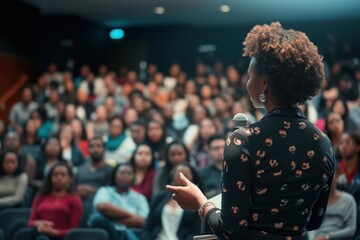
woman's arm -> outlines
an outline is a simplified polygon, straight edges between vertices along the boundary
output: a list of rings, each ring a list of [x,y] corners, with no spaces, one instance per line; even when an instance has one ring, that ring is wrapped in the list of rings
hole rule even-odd
[[[36,196],[33,203],[31,208],[31,212],[29,217],[28,226],[31,227],[36,227],[37,220],[39,220],[38,211],[38,206],[40,205],[41,201],[41,197],[37,196]]]
[[[0,198],[0,207],[5,207],[14,206],[22,202],[24,198],[25,193],[28,186],[28,178],[26,174],[27,173],[23,173],[18,176],[17,175],[15,190],[14,194],[9,196],[3,197]]]
[[[250,164],[251,160],[247,148],[247,138],[243,133],[235,132],[232,137],[227,139],[227,145],[225,148],[224,154],[222,188],[222,210],[218,209],[212,204],[207,204],[207,200],[203,193],[180,172],[180,179],[184,186],[167,186],[168,190],[173,193],[172,198],[176,200],[181,207],[188,210],[196,211],[201,207],[200,215],[205,218],[206,222],[215,233],[225,239],[245,239],[247,234],[247,228],[250,211],[250,195],[251,191],[250,174]]]
[[[102,203],[97,204],[96,208],[100,213],[109,218],[114,219],[130,218],[133,214],[123,209],[117,207],[110,203],[106,202],[102,202]]]
[[[36,180],[36,170],[37,166],[35,161],[33,157],[31,155],[27,154],[25,158],[25,171],[28,177],[28,182],[30,186],[39,187],[39,185]]]
[[[327,176],[330,176],[327,180],[326,184],[324,186],[322,191],[319,196],[318,200],[315,203],[312,209],[312,213],[309,221],[307,225],[307,230],[309,231],[317,229],[320,227],[324,217],[325,211],[326,211],[331,187],[333,182],[334,172],[335,166],[331,166],[332,161],[327,161],[328,166],[327,166],[326,170]],[[332,155],[329,159],[333,159]]]
[[[164,190],[163,188],[162,190],[162,182],[164,181],[165,175],[164,173],[165,169],[166,168],[162,167],[158,170],[157,170],[153,179],[152,188],[152,196],[154,197],[158,194]]]
[[[356,221],[357,211],[356,207],[356,203],[354,199],[350,194],[348,198],[340,198],[340,200],[342,200],[346,202],[347,209],[343,209],[344,218],[343,221],[344,223],[342,229],[335,231],[329,232],[328,234],[330,238],[330,239],[351,238],[353,237],[356,231],[357,224]]]
[[[80,197],[72,195],[70,195],[71,200],[69,201],[70,203],[71,215],[68,217],[70,217],[69,221],[70,223],[68,226],[68,228],[62,229],[53,229],[55,230],[54,235],[56,236],[60,236],[62,237],[66,235],[68,231],[69,231],[74,228],[79,227],[80,225],[81,220],[83,211],[82,203]]]
[[[222,187],[222,206],[221,211],[213,211],[206,213],[205,221],[217,236],[222,236],[226,239],[245,239],[247,234],[250,209],[251,183],[251,177],[250,164],[251,160],[247,148],[247,138],[243,133],[235,132],[227,141],[224,152]]]

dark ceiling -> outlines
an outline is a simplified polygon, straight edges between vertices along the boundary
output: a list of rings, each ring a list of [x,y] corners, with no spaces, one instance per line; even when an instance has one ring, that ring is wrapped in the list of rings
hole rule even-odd
[[[356,18],[360,18],[360,0],[22,0],[39,8],[42,14],[46,15],[51,14],[74,14],[99,23],[104,26],[109,27],[123,27],[142,26],[165,25],[182,25],[205,26],[224,25],[247,24],[275,21],[292,21],[296,22],[303,21],[347,19]],[[156,7],[163,7],[165,12],[161,15],[153,13]],[[220,5],[227,5],[230,11],[226,13],[220,11]]]

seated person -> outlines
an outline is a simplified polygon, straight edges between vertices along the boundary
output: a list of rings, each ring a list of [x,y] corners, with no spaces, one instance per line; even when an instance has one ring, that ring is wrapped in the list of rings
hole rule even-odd
[[[334,177],[333,183],[331,189],[328,204],[322,224],[319,229],[312,231],[308,233],[311,240],[327,240],[331,239],[342,240],[351,240],[355,234],[356,228],[356,220],[357,214],[356,203],[353,196],[346,192],[340,191],[336,188],[336,183],[339,176],[338,171]]]
[[[49,173],[46,177],[45,181],[40,192],[36,197],[32,206],[31,212],[28,223],[28,226],[36,229],[28,229],[36,236],[35,240],[42,239],[42,240],[49,239],[61,239],[73,228],[79,227],[82,214],[82,205],[81,200],[78,196],[73,194],[71,190],[72,172],[69,166],[63,162],[58,162],[51,168]]]
[[[337,182],[339,189],[347,192],[353,195],[358,205],[359,205],[360,201],[360,166],[358,165],[360,161],[360,132],[354,131],[349,131],[344,133],[343,133],[340,139],[339,144],[339,152],[341,156],[341,159],[339,163],[339,178]]]
[[[144,228],[141,235],[143,240],[151,240],[155,239],[160,240],[189,240],[193,239],[193,236],[200,234],[201,228],[201,222],[196,212],[183,210],[171,197],[171,193],[167,191],[163,191],[154,198],[151,205],[151,209]],[[195,184],[201,188],[200,180],[196,170],[187,163],[182,163],[174,168],[171,174],[172,184],[177,185],[183,185],[180,181],[179,174],[181,172]]]
[[[155,158],[152,150],[150,146],[146,144],[140,144],[135,150],[132,157],[131,156],[130,163],[134,165],[135,171],[135,181],[132,189],[144,195],[150,203],[152,196],[152,190],[153,180],[156,172],[155,169]]]
[[[88,222],[91,227],[102,228],[107,231],[111,240],[116,240],[123,234],[125,234],[128,240],[136,240],[140,239],[136,235],[130,228],[142,228],[149,212],[149,206],[145,196],[132,190],[131,187],[135,180],[135,172],[131,163],[124,163],[115,167],[112,176],[112,181],[111,186],[105,186],[100,188],[97,192],[94,198],[93,206],[95,210],[93,214],[90,217]]]
[[[22,205],[26,191],[28,183],[28,179],[27,175],[24,171],[24,167],[19,160],[19,157],[16,152],[9,150],[0,154],[0,210],[5,208],[12,207],[17,207]]]
[[[200,172],[201,179],[204,185],[204,192],[207,197],[212,197],[216,195],[221,193],[220,179],[222,170],[222,165],[223,155],[225,143],[225,136],[218,134],[213,134],[207,140],[208,146],[207,152],[213,162],[207,166],[203,169]]]
[[[95,137],[89,141],[89,145],[90,160],[79,166],[74,181],[76,189],[76,193],[81,197],[83,204],[84,209],[83,222],[86,223],[87,218],[89,214],[92,210],[92,206],[93,200],[97,190],[101,187],[105,186],[110,184],[111,175],[112,171],[112,167],[106,164],[104,159],[105,149],[104,143],[100,137]]]

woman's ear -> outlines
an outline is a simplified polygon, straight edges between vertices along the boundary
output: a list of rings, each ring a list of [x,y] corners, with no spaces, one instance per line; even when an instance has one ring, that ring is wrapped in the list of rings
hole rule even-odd
[[[266,92],[268,88],[268,78],[264,75],[261,76],[261,81],[262,85],[261,85],[263,93],[264,92]]]

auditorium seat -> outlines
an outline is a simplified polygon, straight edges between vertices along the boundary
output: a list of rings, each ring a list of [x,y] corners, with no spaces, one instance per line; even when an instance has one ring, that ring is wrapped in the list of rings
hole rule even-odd
[[[5,209],[0,212],[0,229],[2,229],[4,237],[3,239],[6,240],[12,240],[13,237],[16,231],[21,228],[26,226],[30,213],[31,209],[29,208],[7,208],[9,209]]]
[[[70,230],[65,237],[64,240],[109,240],[109,238],[108,234],[104,229],[96,228],[75,228],[71,230]]]

